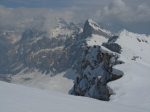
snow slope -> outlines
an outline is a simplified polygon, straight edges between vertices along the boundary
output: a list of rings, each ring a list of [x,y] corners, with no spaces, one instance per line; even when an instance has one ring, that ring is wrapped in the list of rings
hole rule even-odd
[[[79,97],[66,95],[54,92],[44,91],[36,89],[25,87],[13,84],[6,83],[4,82],[0,82],[0,92],[1,90],[0,99],[0,111],[3,112],[94,112],[101,112],[99,111],[106,112],[149,112],[149,110],[138,107],[134,107],[117,103],[111,102],[104,102],[88,98]]]
[[[125,30],[121,32],[118,39],[117,39],[116,43],[119,43],[117,44],[121,45],[122,49],[122,53],[121,54],[123,58],[124,56],[127,60],[131,60],[134,56],[138,57],[136,61],[140,61],[142,63],[149,63],[150,65],[150,51],[149,53],[150,49],[149,51],[150,47],[150,36],[147,36],[143,34],[136,34]]]
[[[111,96],[111,102],[117,102],[124,105],[130,106],[136,108],[142,108],[150,111],[150,80],[149,82],[150,77],[149,72],[150,74],[150,65],[148,66],[138,62],[126,62],[125,64],[120,66],[116,66],[116,68],[124,71],[124,76],[120,79],[110,83],[109,85],[113,90],[116,94]],[[141,112],[143,112],[142,110]]]
[[[68,94],[69,90],[72,88],[73,84],[73,79],[74,79],[76,75],[75,76],[75,71],[71,69],[70,69],[66,71],[58,74],[52,77],[48,74],[48,75],[43,74],[37,71],[32,72],[22,73],[22,72],[12,77],[11,83],[24,85],[27,86],[41,89],[46,90],[56,91],[59,92]]]
[[[99,45],[103,45],[101,44],[108,41],[108,39],[106,37],[94,34],[92,34],[92,36],[87,38],[86,41],[87,45],[90,46]]]
[[[120,70],[124,72],[124,76],[120,79],[109,83],[109,86],[114,90],[115,94],[116,95],[111,96],[111,102],[118,102],[121,104],[137,108],[137,107],[145,109],[150,111],[150,106],[149,108],[150,102],[150,80],[149,82],[150,76],[150,51],[149,53],[150,47],[150,36],[143,35],[139,34],[135,34],[125,30],[121,32],[119,37],[117,41],[115,42],[122,46],[122,52],[120,55],[120,60],[124,61],[125,63],[121,65],[117,65],[115,68]]]

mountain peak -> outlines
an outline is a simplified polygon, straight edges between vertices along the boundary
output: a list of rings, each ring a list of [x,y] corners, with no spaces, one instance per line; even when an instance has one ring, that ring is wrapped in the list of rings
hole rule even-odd
[[[89,20],[86,20],[85,25],[84,23],[83,34],[87,37],[88,37],[92,35],[93,34],[97,34],[105,37],[108,38],[112,36],[111,32],[110,32],[106,30],[101,28],[98,23],[97,23],[91,19],[87,19]]]
[[[96,28],[94,29],[99,29],[101,27],[97,24],[99,23],[97,23],[93,20],[92,19],[88,19],[87,21],[91,27]]]

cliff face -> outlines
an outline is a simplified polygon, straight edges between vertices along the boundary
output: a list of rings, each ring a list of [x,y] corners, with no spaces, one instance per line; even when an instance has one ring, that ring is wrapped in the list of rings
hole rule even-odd
[[[72,90],[72,94],[82,96],[86,96],[102,100],[108,101],[109,100],[109,96],[113,93],[107,85],[108,82],[114,80],[118,79],[118,78],[122,77],[123,74],[114,74],[113,71],[113,66],[117,64],[118,62],[118,57],[117,53],[112,52],[109,50],[100,46],[93,46],[91,47],[87,47],[87,48],[84,52],[82,59],[81,64],[79,65],[81,69],[78,71],[78,75],[75,81],[74,82],[74,86]]]
[[[106,30],[101,28],[97,23],[90,19],[89,19],[85,22],[83,30],[84,37],[92,36],[92,34],[95,34],[103,36],[106,38],[110,38],[112,36],[110,32]]]

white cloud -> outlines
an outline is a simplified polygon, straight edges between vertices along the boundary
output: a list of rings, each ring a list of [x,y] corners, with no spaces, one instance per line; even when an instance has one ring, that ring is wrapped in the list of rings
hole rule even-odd
[[[68,21],[73,20],[73,13],[72,11],[64,10],[55,10],[43,8],[12,8],[0,7],[0,28],[11,28],[24,29],[30,27],[36,27],[42,29],[49,29],[54,27],[55,25],[56,27],[56,22],[58,18],[63,18]]]
[[[2,6],[0,6],[0,27],[11,27],[9,26],[16,27],[30,27],[32,24],[34,27],[49,28],[50,28],[56,25],[56,18],[63,18],[68,21],[84,22],[86,19],[91,18],[99,22],[110,22],[108,23],[123,25],[120,27],[125,27],[127,28],[132,27],[133,24],[135,30],[135,32],[137,28],[135,26],[141,26],[141,30],[145,30],[145,29],[150,32],[150,9],[149,4],[150,6],[150,1],[148,0],[96,0],[75,0],[62,0],[61,2],[52,0],[44,0],[45,3],[58,5],[57,3],[61,4],[70,4],[70,5],[58,8],[9,8]],[[27,3],[28,1],[28,4],[37,1],[35,2],[40,2],[40,0],[31,0],[27,1],[23,0],[1,0],[4,1],[18,2],[18,1]]]
[[[113,0],[113,2],[109,5],[104,7],[103,15],[106,19],[106,17],[114,18],[121,21],[126,22],[138,22],[142,21],[143,22],[150,21],[150,7],[146,6],[144,3],[136,6],[137,7],[132,7],[132,5],[127,4],[125,1],[121,0]]]

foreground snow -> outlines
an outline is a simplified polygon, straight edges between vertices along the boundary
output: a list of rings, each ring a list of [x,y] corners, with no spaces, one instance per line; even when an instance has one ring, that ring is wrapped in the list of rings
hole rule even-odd
[[[0,108],[1,112],[94,112],[101,112],[99,111],[106,112],[149,112],[149,110],[144,108],[137,107],[133,107],[129,105],[118,103],[120,102],[104,102],[92,99],[80,97],[71,96],[53,92],[45,91],[40,90],[26,87],[21,86],[13,84],[6,83],[4,82],[0,82],[0,93],[1,91],[0,98]]]
[[[117,43],[122,46],[122,52],[120,56],[120,60],[124,61],[125,63],[121,65],[117,65],[115,68],[120,70],[124,72],[124,76],[120,79],[110,83],[109,85],[113,90],[116,94],[112,96],[111,97],[111,101],[114,102],[118,102],[125,105],[131,106],[137,108],[143,108],[143,111],[140,112],[143,112],[145,108],[145,110],[149,110],[150,112],[150,80],[149,82],[150,76],[150,52],[149,53],[150,45],[150,36],[143,35],[137,34],[132,33],[125,30],[122,33],[121,31],[119,38],[116,42]]]
[[[76,76],[75,73],[75,71],[71,69],[68,69],[67,71],[60,73],[52,77],[51,78],[50,74],[46,75],[41,73],[37,71],[24,73],[20,73],[12,77],[11,83],[24,85],[27,86],[41,89],[45,90],[49,90],[59,92],[68,94],[69,90],[73,87],[73,81]]]
[[[126,62],[126,64],[120,66],[116,66],[116,68],[124,71],[124,76],[120,79],[110,83],[109,85],[113,90],[115,93],[115,95],[112,95],[111,98],[111,102],[117,102],[121,104],[127,105],[136,108],[142,108],[150,111],[150,106],[149,108],[150,102],[150,80],[149,82],[150,77],[149,72],[150,74],[150,64],[149,66],[142,64],[138,62]],[[142,112],[145,110],[141,111]]]

